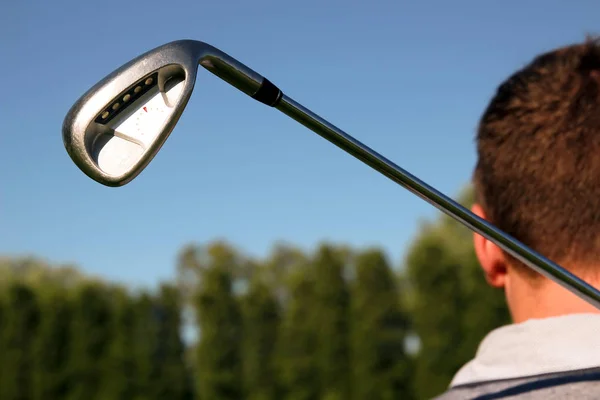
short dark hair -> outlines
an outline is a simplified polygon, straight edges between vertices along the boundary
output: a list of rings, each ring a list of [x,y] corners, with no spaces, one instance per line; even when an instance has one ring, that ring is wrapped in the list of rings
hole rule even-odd
[[[476,199],[487,214],[490,222],[550,259],[568,268],[572,265],[600,263],[600,39],[589,37],[583,43],[562,47],[539,55],[501,84],[481,118],[476,137],[478,159],[473,177]]]

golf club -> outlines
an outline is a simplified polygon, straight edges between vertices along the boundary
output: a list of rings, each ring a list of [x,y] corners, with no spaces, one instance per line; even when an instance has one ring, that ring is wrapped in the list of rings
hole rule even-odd
[[[487,238],[534,270],[559,284],[586,301],[600,309],[600,291],[568,271],[494,226],[360,142],[284,94],[280,89],[267,79],[222,51],[201,41],[181,40],[162,45],[139,56],[117,69],[87,91],[69,110],[63,124],[63,139],[65,147],[72,160],[87,176],[104,185],[114,187],[125,185],[135,178],[149,163],[160,149],[172,131],[187,104],[193,90],[199,65],[256,100],[280,111],[384,175],[475,232]]]

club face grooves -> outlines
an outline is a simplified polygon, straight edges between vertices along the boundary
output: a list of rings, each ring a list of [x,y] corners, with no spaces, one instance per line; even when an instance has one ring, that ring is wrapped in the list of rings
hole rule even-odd
[[[153,72],[131,85],[125,92],[121,93],[112,100],[103,111],[99,112],[94,121],[99,124],[106,124],[112,121],[116,116],[120,114],[130,105],[140,98],[150,90],[157,84],[158,76],[158,72]]]

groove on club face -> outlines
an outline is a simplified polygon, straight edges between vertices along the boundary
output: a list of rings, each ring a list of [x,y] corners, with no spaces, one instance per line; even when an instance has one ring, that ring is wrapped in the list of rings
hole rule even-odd
[[[137,57],[105,78],[83,95],[68,112],[63,125],[63,140],[67,151],[79,168],[91,178],[107,186],[122,186],[136,177],[153,158],[172,131],[188,101],[194,86],[198,64],[254,99],[275,108],[316,133],[419,197],[425,200],[463,225],[491,241],[520,260],[526,265],[600,309],[600,291],[552,261],[539,254],[393,163],[322,118],[285,95],[267,79],[225,53],[203,42],[183,40],[166,44]],[[119,114],[120,104],[113,109],[113,105],[150,76],[157,76],[160,96],[150,88],[137,101],[131,98],[133,110],[143,109],[146,100],[160,98],[166,106],[167,115],[149,119],[143,129],[136,128],[127,116],[132,115],[126,109]],[[176,87],[178,92],[172,101],[169,92]],[[130,154],[129,161],[120,159],[118,154]],[[137,133],[153,131],[150,137]],[[103,125],[103,115],[108,122]]]

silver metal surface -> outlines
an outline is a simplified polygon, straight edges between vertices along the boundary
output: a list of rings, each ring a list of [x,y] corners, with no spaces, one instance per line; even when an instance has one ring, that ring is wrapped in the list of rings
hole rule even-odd
[[[219,50],[203,42],[188,40],[182,40],[163,45],[136,58],[110,74],[84,94],[74,105],[68,113],[63,124],[63,140],[67,151],[77,166],[91,178],[107,186],[122,186],[134,179],[148,164],[159,150],[175,126],[189,99],[194,86],[198,64],[246,94],[277,109],[431,204],[471,230],[487,238],[534,270],[559,284],[586,301],[600,309],[600,291],[552,261],[539,254],[454,201],[290,98],[285,95],[258,73]],[[138,82],[153,73],[158,73],[159,85],[163,85],[172,75],[184,80],[183,90],[155,141],[145,149],[143,154],[130,170],[117,176],[102,171],[93,156],[98,137],[108,132],[106,126],[95,122],[108,105]]]
[[[135,178],[153,159],[173,130],[188,102],[194,87],[198,65],[203,67],[251,97],[257,92],[263,81],[263,77],[223,52],[205,43],[191,40],[180,40],[162,45],[137,57],[111,73],[91,88],[76,101],[67,114],[63,123],[63,143],[74,163],[89,177],[107,186],[123,186]],[[113,135],[111,128],[96,121],[109,105],[129,90],[135,83],[156,72],[158,73],[159,86],[164,84],[170,77],[182,77],[184,81],[183,90],[155,141],[145,149],[137,161],[126,172],[117,175],[109,174],[101,169],[95,156],[99,151],[94,148],[103,142],[99,139],[104,135]]]

